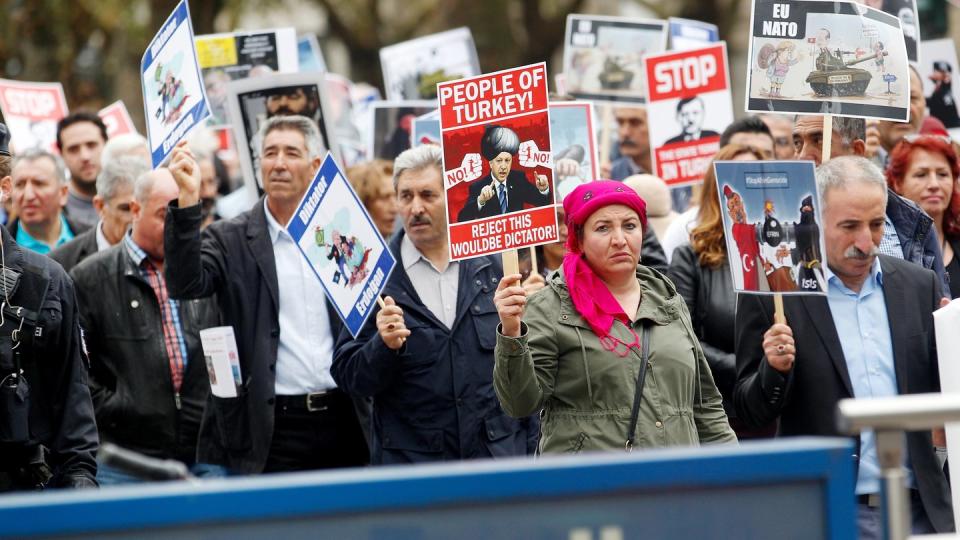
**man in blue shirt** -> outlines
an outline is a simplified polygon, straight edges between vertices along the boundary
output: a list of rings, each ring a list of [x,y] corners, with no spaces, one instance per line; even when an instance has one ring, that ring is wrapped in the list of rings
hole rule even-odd
[[[932,314],[942,299],[940,281],[931,270],[880,253],[879,246],[884,231],[887,190],[881,170],[863,157],[849,156],[834,158],[816,170],[822,201],[822,229],[826,246],[828,295],[791,296],[783,300],[787,324],[773,324],[773,309],[768,296],[740,295],[737,309],[736,340],[738,375],[733,401],[739,418],[756,427],[780,418],[780,435],[838,435],[834,413],[839,399],[889,396],[940,391]],[[911,503],[913,534],[940,533],[955,530],[947,482],[936,460],[930,431],[907,433],[904,465]],[[881,538],[883,518],[879,510],[880,472],[874,435],[866,431],[857,440],[856,458],[858,466],[856,490],[860,538]]]

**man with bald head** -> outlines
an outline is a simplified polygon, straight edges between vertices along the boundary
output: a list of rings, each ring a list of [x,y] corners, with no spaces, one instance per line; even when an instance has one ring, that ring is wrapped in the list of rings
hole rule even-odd
[[[136,180],[130,205],[131,229],[119,243],[84,260],[70,272],[76,284],[82,325],[85,331],[90,361],[90,384],[101,439],[156,458],[181,460],[200,474],[211,472],[208,466],[195,466],[197,440],[202,413],[209,389],[199,331],[219,324],[216,306],[210,298],[184,301],[173,300],[168,293],[164,276],[164,225],[168,202],[177,198],[179,190],[170,171],[164,167],[141,174]],[[97,477],[102,485],[131,482],[136,480],[101,462]]]

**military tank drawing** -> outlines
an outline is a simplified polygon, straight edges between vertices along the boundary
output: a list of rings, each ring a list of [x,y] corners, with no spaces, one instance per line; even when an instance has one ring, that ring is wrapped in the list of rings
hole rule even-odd
[[[604,62],[602,71],[598,76],[600,83],[602,89],[607,90],[628,89],[633,79],[634,75],[632,71],[627,70],[621,61],[613,56],[607,56]]]
[[[842,56],[856,53],[838,50],[834,53],[824,49],[817,58],[815,64],[816,69],[807,76],[806,80],[818,97],[845,96],[863,96],[872,78],[872,74],[866,70],[852,67],[853,66],[876,58],[878,54],[869,55],[852,61],[844,61]],[[881,51],[882,56],[888,55],[887,51]]]

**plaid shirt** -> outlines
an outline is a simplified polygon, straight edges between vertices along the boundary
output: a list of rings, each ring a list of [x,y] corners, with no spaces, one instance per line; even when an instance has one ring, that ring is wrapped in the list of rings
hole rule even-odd
[[[124,236],[123,242],[128,254],[139,269],[141,276],[149,284],[156,296],[160,310],[164,342],[169,362],[174,391],[179,393],[188,356],[179,314],[179,302],[169,297],[163,274],[150,260],[146,253],[132,240],[130,233]]]

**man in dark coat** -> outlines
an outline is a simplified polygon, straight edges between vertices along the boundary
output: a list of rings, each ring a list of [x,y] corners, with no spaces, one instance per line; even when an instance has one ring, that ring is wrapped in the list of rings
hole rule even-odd
[[[485,256],[458,262],[449,262],[441,167],[441,152],[437,146],[421,146],[402,153],[394,164],[394,177],[404,229],[392,238],[390,248],[398,262],[384,290],[385,307],[369,320],[355,340],[345,330],[339,337],[332,373],[340,388],[358,397],[373,397],[371,460],[375,465],[522,455],[534,452],[538,435],[536,418],[514,419],[504,413],[492,388],[493,352],[499,319],[492,298],[502,271],[498,256]]]

